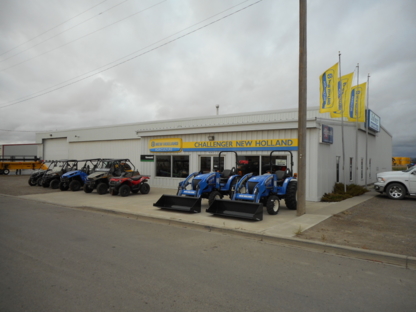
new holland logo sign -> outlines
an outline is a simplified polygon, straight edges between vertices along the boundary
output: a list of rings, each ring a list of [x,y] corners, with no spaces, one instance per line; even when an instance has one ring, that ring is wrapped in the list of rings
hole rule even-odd
[[[154,139],[149,141],[149,150],[152,152],[178,152],[181,150],[182,146],[182,139],[178,138],[174,138],[170,139]]]

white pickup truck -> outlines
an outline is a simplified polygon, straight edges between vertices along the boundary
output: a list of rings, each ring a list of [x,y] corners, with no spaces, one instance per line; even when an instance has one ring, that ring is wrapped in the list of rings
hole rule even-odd
[[[378,173],[377,176],[377,181],[374,185],[374,189],[378,192],[382,193],[385,192],[389,198],[394,199],[403,199],[407,195],[416,195],[416,166],[415,166],[403,171],[394,171]]]

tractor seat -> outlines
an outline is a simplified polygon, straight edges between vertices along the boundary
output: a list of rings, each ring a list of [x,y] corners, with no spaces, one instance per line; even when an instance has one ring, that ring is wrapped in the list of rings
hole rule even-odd
[[[133,176],[131,179],[135,181],[139,180],[143,177],[140,175],[136,175],[138,176]]]
[[[231,170],[229,169],[225,169],[220,175],[220,182],[222,183],[226,183],[231,175]]]
[[[278,169],[275,173],[277,177],[277,184],[279,185],[283,184],[284,181],[286,177],[286,171],[279,170]]]

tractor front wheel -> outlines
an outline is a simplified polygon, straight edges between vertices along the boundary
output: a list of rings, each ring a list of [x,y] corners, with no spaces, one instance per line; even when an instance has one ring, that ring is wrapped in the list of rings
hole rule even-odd
[[[285,201],[286,207],[290,210],[296,210],[297,208],[297,181],[290,181],[287,187]]]
[[[273,215],[274,215],[278,214],[280,207],[280,202],[278,196],[274,195],[272,195],[268,197],[266,206],[268,214]]]
[[[211,206],[215,199],[222,199],[223,197],[223,195],[218,191],[214,191],[210,193],[208,198],[209,206]]]

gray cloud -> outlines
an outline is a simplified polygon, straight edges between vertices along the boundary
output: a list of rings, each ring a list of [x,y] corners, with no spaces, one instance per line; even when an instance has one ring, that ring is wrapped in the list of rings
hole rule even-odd
[[[19,130],[50,130],[209,115],[215,115],[215,105],[219,104],[221,114],[297,107],[298,85],[298,1],[264,0],[258,4],[125,63],[74,84],[38,97],[0,110],[2,118],[0,129]],[[254,2],[209,0],[193,1],[185,0],[167,1],[101,31],[97,30],[157,3],[157,0],[129,1],[111,10],[105,11],[121,1],[109,0],[28,43],[0,56],[0,106],[64,82],[100,68],[133,53],[141,53],[194,30]],[[344,2],[321,0],[308,2],[308,106],[318,106],[318,77],[326,69],[338,61],[338,50],[342,53],[341,69],[343,74],[354,71],[358,62],[360,66],[359,82],[365,82],[370,72],[370,106],[382,119],[383,126],[393,135],[393,152],[395,156],[416,156],[414,134],[416,130],[414,119],[416,108],[413,102],[416,97],[411,78],[416,69],[415,47],[416,27],[414,17],[416,2],[410,0],[390,1],[361,1],[355,0]],[[64,0],[58,2],[4,1],[0,15],[0,54],[5,52],[97,4],[99,0]],[[30,142],[34,140],[34,133],[0,131],[0,143]],[[5,61],[1,61],[90,18],[89,21]],[[237,7],[171,37],[167,37],[233,6]],[[24,62],[6,70],[2,69]]]

